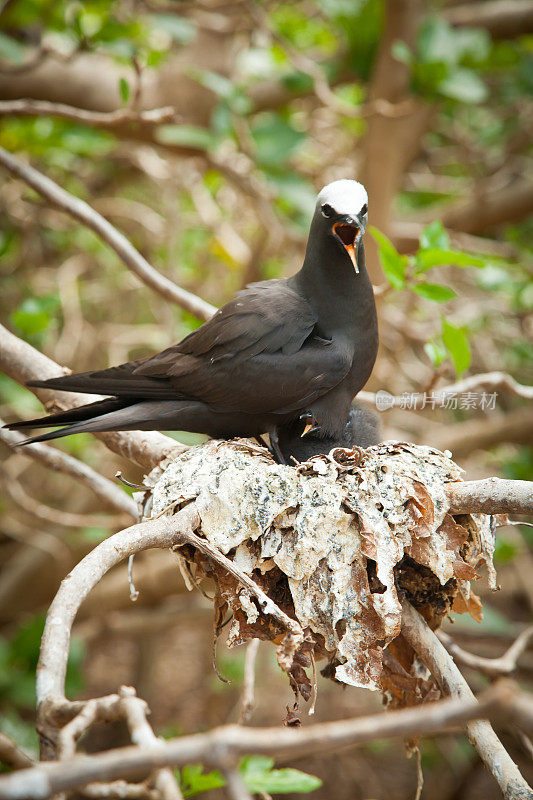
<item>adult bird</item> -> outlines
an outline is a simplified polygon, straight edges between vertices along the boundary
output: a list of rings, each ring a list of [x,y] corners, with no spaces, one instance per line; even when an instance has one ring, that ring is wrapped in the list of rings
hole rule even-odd
[[[340,437],[323,436],[320,431],[310,433],[303,438],[303,421],[299,419],[279,428],[279,447],[285,461],[289,464],[293,461],[304,462],[316,455],[329,453],[334,448],[346,448],[351,449],[355,447],[366,448],[379,443],[382,438],[381,421],[375,411],[355,401],[351,406],[345,427]]]
[[[27,440],[31,442],[49,440],[75,433],[117,430],[182,430],[205,433],[215,438],[250,437],[267,433],[278,457],[277,428],[301,417],[307,421],[306,432],[312,428],[325,436],[339,437],[344,429],[352,398],[365,384],[373,368],[378,348],[378,332],[373,290],[365,266],[363,236],[367,222],[368,197],[364,186],[353,180],[339,180],[327,185],[318,195],[303,265],[293,277],[251,284],[198,329],[178,343],[150,357],[106,369],[29,382],[28,386],[104,395],[109,398],[40,419],[10,424],[11,428],[63,427]]]

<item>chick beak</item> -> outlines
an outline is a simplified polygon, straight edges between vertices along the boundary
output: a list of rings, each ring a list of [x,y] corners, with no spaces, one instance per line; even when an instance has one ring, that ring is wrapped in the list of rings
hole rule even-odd
[[[314,423],[310,422],[305,425],[305,426],[302,433],[301,432],[300,438],[301,438],[305,437],[308,433],[315,429],[313,424]]]

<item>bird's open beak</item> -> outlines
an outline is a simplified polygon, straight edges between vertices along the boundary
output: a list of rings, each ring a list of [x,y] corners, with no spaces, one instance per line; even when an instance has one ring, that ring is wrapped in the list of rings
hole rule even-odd
[[[347,218],[343,221],[333,224],[333,231],[335,235],[344,247],[357,273],[359,272],[356,256],[356,251],[357,245],[364,231],[364,226],[358,218]]]

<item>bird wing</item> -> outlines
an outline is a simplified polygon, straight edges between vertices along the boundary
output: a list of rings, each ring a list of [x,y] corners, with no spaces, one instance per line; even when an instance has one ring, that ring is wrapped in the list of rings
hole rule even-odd
[[[238,410],[245,413],[286,412],[310,402],[340,382],[350,368],[353,354],[321,337],[317,328],[318,319],[308,302],[283,280],[252,284],[216,313],[214,317],[179,343],[147,360],[135,368],[134,375],[159,380],[165,378],[175,387],[176,395],[202,400],[218,411]]]
[[[250,285],[216,313],[212,318],[177,344],[147,359],[130,362],[105,370],[69,375],[43,381],[33,381],[27,385],[145,400],[168,400],[195,399],[210,405],[213,410],[249,413],[285,413],[301,408],[326,392],[344,378],[352,363],[354,349],[321,337],[317,325],[318,319],[308,302],[283,280],[262,282]]]

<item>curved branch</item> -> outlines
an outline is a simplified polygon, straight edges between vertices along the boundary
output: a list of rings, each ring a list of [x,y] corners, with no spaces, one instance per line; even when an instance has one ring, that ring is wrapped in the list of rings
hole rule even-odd
[[[499,371],[495,371],[487,373],[482,373],[468,377],[456,383],[436,389],[430,394],[436,406],[445,401],[447,397],[475,391],[480,389],[494,391],[500,390],[519,397],[533,400],[533,386],[520,384],[510,374]],[[387,395],[388,408],[405,407],[405,393],[401,395]],[[423,408],[424,400],[428,394],[412,392],[408,394],[415,399],[411,410],[419,410]],[[358,399],[369,403],[376,404],[376,393],[362,391],[357,395]]]
[[[452,658],[431,630],[423,618],[406,600],[402,602],[402,634],[427,667],[444,693],[464,702],[475,702],[475,698],[466,681],[454,663]],[[488,769],[497,781],[506,800],[529,800],[531,796],[531,789],[520,773],[518,769],[496,735],[489,722],[484,719],[467,723],[467,732],[470,740]]]
[[[107,539],[91,551],[71,572],[63,582],[49,610],[42,639],[41,653],[37,670],[37,700],[40,719],[46,718],[56,705],[65,706],[64,686],[70,639],[71,627],[79,607],[94,586],[109,569],[129,556],[150,548],[166,549],[183,542],[183,536],[199,525],[199,515],[191,504],[172,517],[164,517],[132,526]]]
[[[83,200],[75,197],[51,180],[30,166],[24,163],[0,147],[0,164],[11,173],[22,180],[55,207],[71,216],[92,230],[113,249],[125,264],[140,280],[159,294],[203,320],[209,319],[216,311],[215,307],[193,294],[180,287],[164,276],[159,274],[133,246],[126,237]]]
[[[95,434],[110,450],[139,465],[144,469],[149,470],[167,458],[178,455],[188,449],[171,438],[154,431],[140,432],[108,432]],[[19,383],[24,384],[33,379],[44,379],[67,374],[67,370],[0,325],[0,370]],[[90,402],[92,396],[32,388],[31,391],[35,393],[48,411],[63,410]]]
[[[518,659],[526,649],[533,636],[533,625],[523,630],[504,654],[496,658],[489,658],[476,655],[464,649],[455,642],[452,637],[443,631],[436,633],[439,639],[450,653],[457,661],[465,666],[478,670],[492,678],[512,674],[517,668]]]
[[[476,481],[456,482],[446,484],[445,489],[450,505],[450,513],[517,514],[533,514],[533,481],[511,480],[492,477]]]

